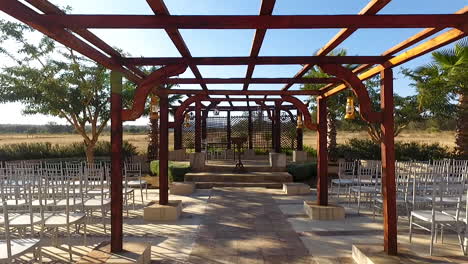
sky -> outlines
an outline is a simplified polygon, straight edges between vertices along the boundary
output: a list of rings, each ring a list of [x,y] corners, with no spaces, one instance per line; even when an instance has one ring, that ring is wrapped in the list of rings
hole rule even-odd
[[[193,56],[249,56],[255,30],[181,30],[181,34]],[[164,30],[152,29],[91,29],[91,31],[114,47],[118,47],[133,56],[172,57],[181,57]],[[312,55],[333,37],[340,29],[278,29],[267,31],[259,56],[307,56]],[[174,15],[258,15],[262,0],[165,0],[169,12]],[[359,29],[338,47],[346,49],[349,55],[378,55],[422,30],[420,29]],[[273,15],[356,14],[367,4],[370,0],[277,0],[273,11]],[[72,7],[72,13],[79,14],[153,14],[145,0],[51,0],[55,5]],[[468,5],[468,0],[393,0],[378,14],[424,14],[453,13]],[[0,112],[3,113],[0,119],[1,124],[43,124],[52,121],[65,124],[64,120],[52,117],[38,115],[26,116],[21,113],[23,106],[17,103],[0,104]],[[202,76],[207,78],[211,77],[226,78],[245,77],[247,66],[199,66]],[[252,77],[292,77],[302,67],[298,65],[264,65],[256,66]],[[395,92],[404,96],[414,94],[414,89],[410,85],[410,80],[400,75],[401,67],[396,67],[394,71],[395,78],[394,85]],[[430,55],[426,55],[402,65],[407,68],[415,68],[430,62]],[[283,84],[251,84],[248,89],[280,89]],[[208,89],[243,89],[241,84],[208,85]],[[127,123],[130,125],[144,125],[148,123],[146,118]],[[189,89],[200,89],[200,85],[182,85],[178,88]],[[193,78],[193,73],[189,69],[179,77],[186,78]],[[0,19],[12,19],[0,11]],[[299,85],[295,85],[290,89],[299,89]],[[233,105],[243,105],[240,101]]]

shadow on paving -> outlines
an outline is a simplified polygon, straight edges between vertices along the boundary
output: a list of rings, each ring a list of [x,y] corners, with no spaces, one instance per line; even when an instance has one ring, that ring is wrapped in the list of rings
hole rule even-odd
[[[262,193],[261,189],[254,189],[220,188],[214,190],[208,202],[192,252],[188,260],[188,263],[315,263],[296,232],[292,228],[287,219],[269,193]]]

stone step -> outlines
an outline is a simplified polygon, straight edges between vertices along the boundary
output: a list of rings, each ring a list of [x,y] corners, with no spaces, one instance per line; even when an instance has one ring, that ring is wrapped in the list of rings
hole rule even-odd
[[[244,165],[244,168],[246,172],[285,172],[287,168],[283,168],[264,166],[256,166]],[[204,172],[233,172],[235,168],[235,165],[205,165],[203,169]]]
[[[184,178],[186,182],[221,182],[228,183],[226,182],[241,183],[268,183],[275,182],[277,183],[292,182],[293,180],[292,176],[286,172],[258,172],[236,173],[218,172],[220,173],[212,172],[194,172],[190,173],[187,173]]]
[[[196,188],[199,189],[210,189],[216,187],[237,187],[241,188],[252,187],[266,188],[273,189],[281,189],[282,187],[282,183],[272,182],[196,182]]]

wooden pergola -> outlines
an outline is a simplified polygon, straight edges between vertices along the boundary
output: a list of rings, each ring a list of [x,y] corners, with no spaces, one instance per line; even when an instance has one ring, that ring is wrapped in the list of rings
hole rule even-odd
[[[113,252],[122,251],[122,122],[136,119],[142,115],[147,97],[151,92],[160,96],[160,204],[168,204],[168,94],[192,95],[178,107],[173,126],[177,136],[183,121],[183,113],[195,103],[196,120],[200,120],[202,101],[224,101],[211,96],[222,95],[233,106],[230,96],[244,96],[249,108],[251,102],[259,103],[259,99],[249,100],[249,96],[263,96],[264,100],[274,95],[281,96],[282,102],[289,102],[303,115],[305,128],[318,131],[318,181],[317,188],[319,205],[328,205],[327,172],[327,99],[349,87],[358,98],[363,119],[369,122],[380,123],[383,133],[381,153],[383,170],[382,179],[384,227],[384,249],[390,255],[397,255],[397,228],[394,143],[393,130],[394,125],[393,80],[392,68],[467,36],[468,30],[468,6],[453,14],[408,14],[376,15],[392,0],[373,0],[356,15],[272,15],[276,0],[262,0],[259,16],[221,16],[217,15],[175,16],[170,14],[163,0],[147,0],[155,15],[68,15],[46,0],[24,0],[36,9],[15,0],[1,0],[0,10],[110,69],[112,90],[111,101],[112,182],[111,187],[112,204],[111,217],[111,247]],[[178,58],[137,58],[125,57],[90,31],[89,28],[103,28],[164,29],[182,56]],[[178,29],[256,29],[250,55],[246,57],[193,57]],[[272,56],[266,57],[258,55],[268,29],[315,29],[319,28],[338,28],[342,29],[314,56]],[[326,56],[359,28],[422,28],[422,31],[386,51],[379,56]],[[306,65],[292,78],[251,78],[256,65],[277,65],[295,64]],[[197,65],[247,65],[246,78],[203,78]],[[381,75],[381,112],[371,110],[371,102],[363,81],[377,75]],[[138,85],[132,108],[122,110],[122,76]],[[313,123],[306,104],[297,98],[298,95],[318,96],[317,123]],[[326,83],[324,87],[316,91],[303,91],[289,90],[294,83]],[[281,90],[249,90],[249,85],[254,83],[285,83]],[[303,77],[315,64],[334,78],[307,78]],[[242,90],[209,90],[206,84],[234,84],[243,84]],[[158,88],[162,84],[199,84],[202,88],[187,90]],[[162,67],[148,75],[137,67],[146,65],[157,65]],[[170,78],[185,72],[189,67],[196,78]],[[341,65],[350,63],[361,65],[352,71]],[[196,137],[196,150],[200,151],[201,137],[199,132]],[[201,131],[201,125],[196,121],[196,130]]]

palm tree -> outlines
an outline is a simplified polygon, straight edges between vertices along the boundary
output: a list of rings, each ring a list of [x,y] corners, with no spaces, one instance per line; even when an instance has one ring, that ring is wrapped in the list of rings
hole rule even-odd
[[[329,153],[330,158],[333,158],[337,145],[337,122],[338,118],[344,117],[346,101],[346,97],[347,97],[345,93],[339,93],[327,99],[327,108],[328,112],[327,117],[327,122],[328,126],[327,131],[327,145],[330,155]],[[318,66],[314,66],[303,76],[306,78],[322,78],[331,77],[326,73],[324,73]],[[318,90],[326,85],[322,84],[304,84],[300,89],[307,90]],[[333,50],[333,51],[329,53],[329,56],[346,56],[348,52],[344,49]],[[316,105],[315,101],[315,97],[311,97],[312,106]],[[354,65],[346,65],[345,67],[353,69]]]
[[[465,38],[454,45],[454,47],[432,53],[432,63],[418,68],[413,71],[406,69],[402,72],[414,81],[413,85],[417,90],[419,106],[421,110],[428,112],[435,117],[450,118],[456,113],[457,126],[456,129],[455,152],[461,157],[468,158],[468,38]]]
[[[159,126],[158,119],[150,119],[148,137],[149,135],[149,142],[147,150],[147,157],[149,161],[156,160],[159,158]],[[182,94],[171,94],[173,95],[169,95],[168,99],[169,105],[169,113],[170,115],[174,115],[173,108],[170,106],[182,98]],[[170,89],[174,86],[171,84],[166,84],[164,88]]]

